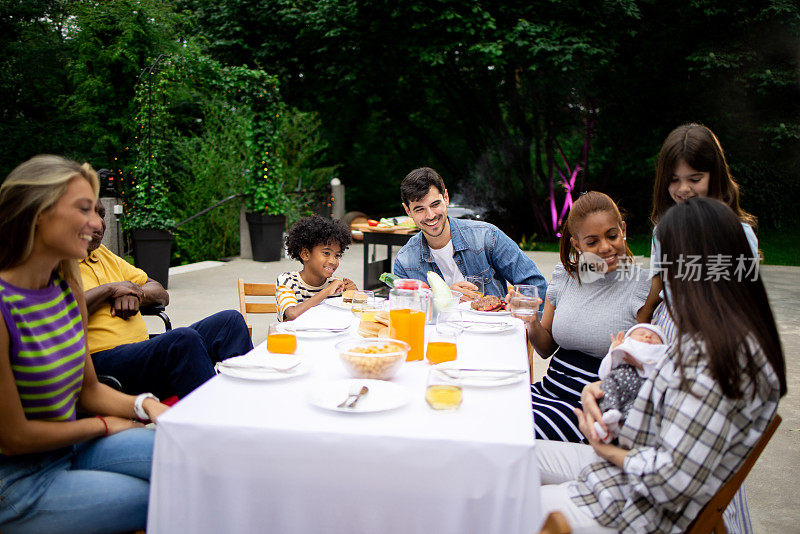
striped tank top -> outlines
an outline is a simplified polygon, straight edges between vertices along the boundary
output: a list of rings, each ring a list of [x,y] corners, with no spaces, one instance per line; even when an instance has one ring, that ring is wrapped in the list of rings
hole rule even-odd
[[[82,386],[85,357],[85,340],[80,312],[73,294],[66,281],[58,277],[46,288],[33,290],[16,287],[0,279],[0,307],[10,338],[10,362],[23,409],[28,419],[39,419],[57,421],[74,420],[77,397]]]

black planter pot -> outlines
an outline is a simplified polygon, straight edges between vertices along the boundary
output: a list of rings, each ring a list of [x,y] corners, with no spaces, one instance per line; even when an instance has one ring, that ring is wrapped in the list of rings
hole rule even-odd
[[[134,257],[136,266],[146,272],[148,276],[162,284],[164,288],[168,288],[168,276],[171,253],[171,244],[173,236],[169,231],[163,230],[138,229],[132,232]]]
[[[257,213],[246,213],[246,218],[249,230],[252,248],[253,260],[265,262],[272,261],[279,261],[281,258],[281,252],[283,248],[283,232],[287,218],[283,215],[269,215]]]

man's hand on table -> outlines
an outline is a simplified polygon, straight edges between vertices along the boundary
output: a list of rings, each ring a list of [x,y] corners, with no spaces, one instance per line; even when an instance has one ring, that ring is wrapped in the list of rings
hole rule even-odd
[[[478,287],[470,282],[464,281],[457,281],[450,286],[450,289],[462,293],[461,302],[474,300],[482,296],[477,293]]]

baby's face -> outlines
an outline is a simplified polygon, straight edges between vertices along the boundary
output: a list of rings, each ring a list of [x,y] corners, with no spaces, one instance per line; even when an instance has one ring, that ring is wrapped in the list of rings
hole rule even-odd
[[[635,340],[646,343],[651,344],[662,344],[663,342],[661,338],[656,333],[651,330],[647,328],[640,327],[632,331],[629,335],[629,337]]]

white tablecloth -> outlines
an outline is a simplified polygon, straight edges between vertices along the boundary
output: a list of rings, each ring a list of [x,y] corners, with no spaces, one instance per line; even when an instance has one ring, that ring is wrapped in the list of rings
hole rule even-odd
[[[261,382],[216,376],[163,415],[157,426],[147,533],[220,533],[261,532],[318,534],[323,532],[360,533],[533,533],[539,528],[539,475],[536,467],[529,383],[527,376],[515,384],[494,388],[465,387],[462,407],[456,412],[437,412],[427,407],[424,397],[428,363],[406,362],[392,381],[409,391],[411,402],[390,412],[352,414],[332,412],[313,406],[307,399],[320,382],[349,378],[332,346],[344,336],[322,340],[299,339],[298,356],[312,365],[307,375],[280,381]],[[522,323],[513,331],[500,334],[463,334],[458,341],[458,365],[528,368]],[[319,323],[349,314],[322,304],[298,318],[297,323]]]

